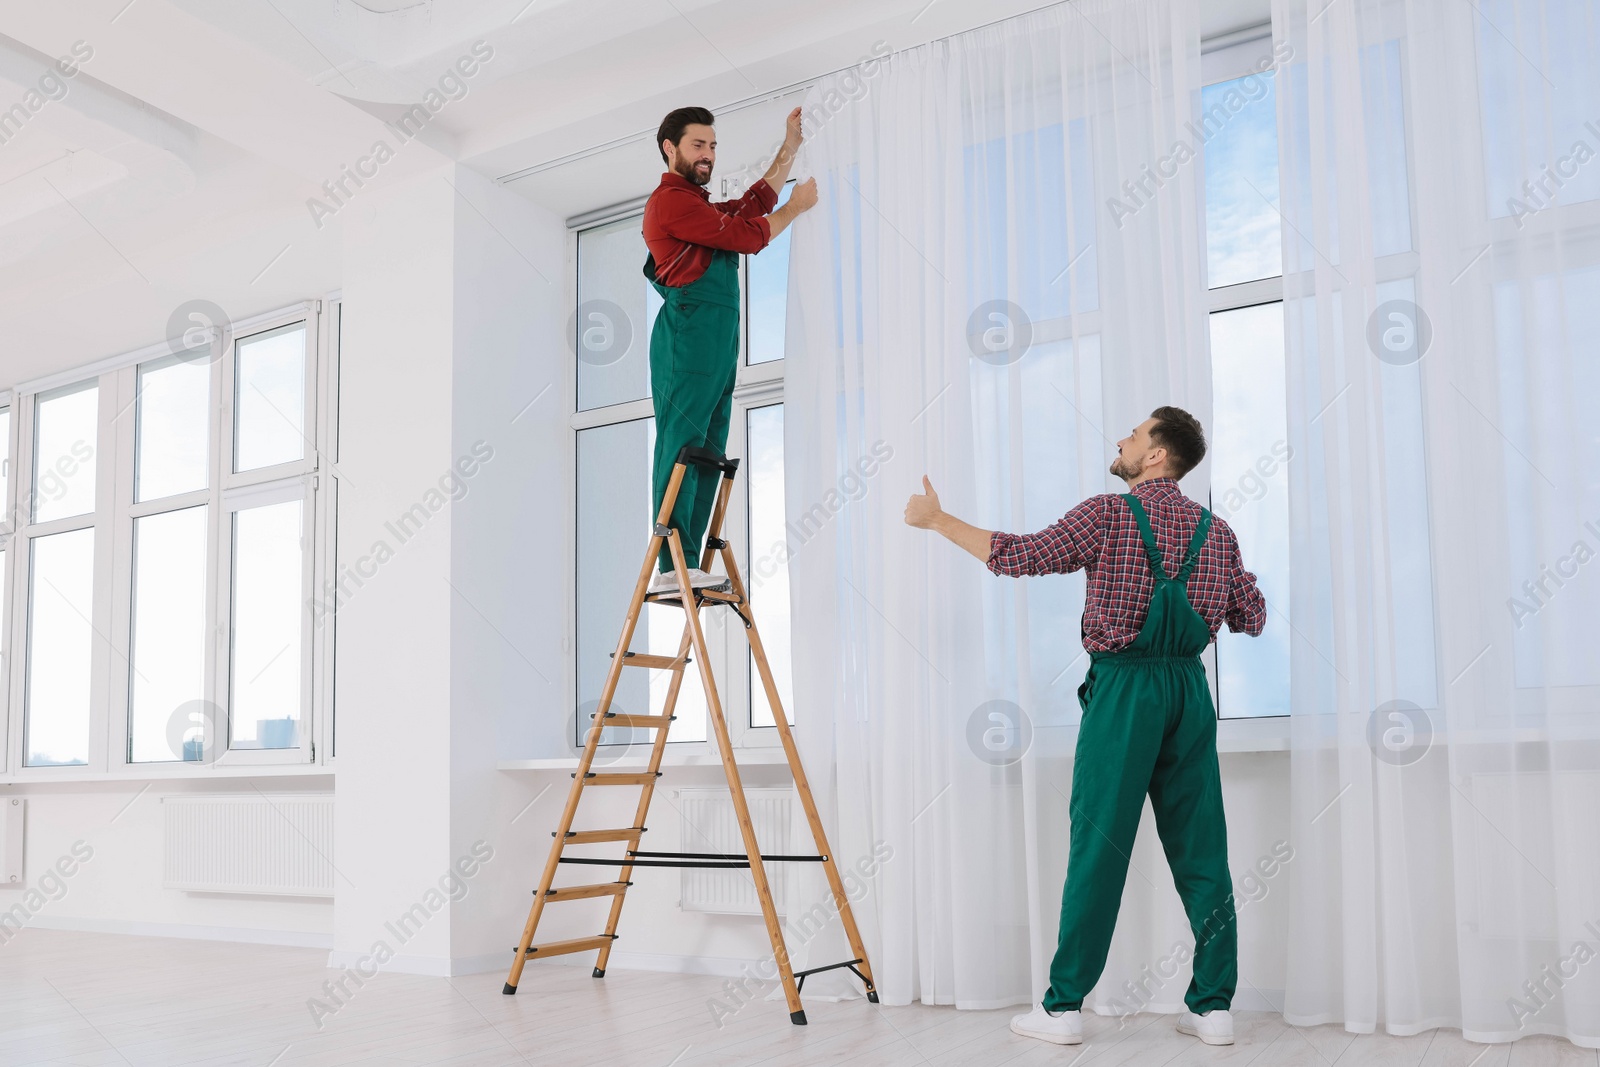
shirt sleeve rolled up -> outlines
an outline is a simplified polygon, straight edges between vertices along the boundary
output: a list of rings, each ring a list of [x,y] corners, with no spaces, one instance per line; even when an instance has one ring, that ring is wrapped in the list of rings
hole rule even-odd
[[[1079,504],[1054,523],[1039,532],[1024,535],[996,532],[991,535],[991,550],[986,565],[995,575],[1017,576],[1073,572],[1094,563],[1098,557],[1104,536],[1103,497],[1094,497]]]

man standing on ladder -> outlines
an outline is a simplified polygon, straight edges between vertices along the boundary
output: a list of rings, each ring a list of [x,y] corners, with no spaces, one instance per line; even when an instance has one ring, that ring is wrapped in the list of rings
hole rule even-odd
[[[1182,493],[1177,482],[1201,461],[1206,447],[1201,424],[1181,408],[1159,407],[1122,442],[1110,472],[1126,481],[1130,493],[1092,496],[1041,532],[1022,536],[978,529],[944,512],[930,482],[907,502],[906,523],[938,532],[983,561],[996,574],[1019,576],[1086,570],[1087,582],[1081,634],[1092,661],[1078,693],[1082,710],[1071,785],[1069,859],[1055,954],[1042,1004],[1012,1020],[1013,1032],[1064,1045],[1082,1042],[1081,1004],[1104,970],[1145,794],[1150,796],[1157,829],[1197,943],[1179,1031],[1216,1045],[1232,1044],[1231,1002],[1237,978],[1236,926],[1216,744],[1216,715],[1200,655],[1225,621],[1233,631],[1257,636],[1265,625],[1265,602],[1251,573],[1245,571],[1232,529]]]
[[[763,178],[738,199],[713,204],[707,191],[716,157],[712,112],[694,107],[670,111],[659,127],[656,144],[668,168],[646,204],[642,232],[649,251],[643,272],[664,301],[653,325],[650,344],[651,390],[656,421],[652,521],[659,510],[679,452],[686,445],[722,453],[726,445],[739,357],[739,254],[756,254],[818,199],[814,178],[799,183],[784,206],[774,209],[802,141],[800,108],[789,113],[784,143]],[[688,465],[673,509],[671,525],[679,531],[692,587],[711,587],[725,581],[697,567],[719,479]],[[653,594],[678,588],[671,557],[664,544],[649,590]]]

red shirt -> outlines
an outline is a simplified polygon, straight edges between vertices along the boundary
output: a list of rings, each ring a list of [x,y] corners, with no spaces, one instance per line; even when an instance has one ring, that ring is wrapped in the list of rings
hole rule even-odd
[[[712,203],[706,189],[668,170],[646,203],[642,225],[644,239],[655,261],[657,280],[667,286],[683,286],[699,278],[711,263],[713,250],[721,249],[743,254],[757,253],[770,242],[770,225],[765,218],[777,204],[777,195],[764,179],[756,181],[744,195],[732,201]]]
[[[1128,503],[1117,494],[1100,494],[1084,501],[1046,529],[1028,536],[994,532],[987,567],[996,574],[1019,576],[1086,570],[1087,581],[1083,621],[1083,645],[1090,651],[1116,651],[1135,639],[1147,615],[1154,581],[1137,522]],[[1213,515],[1211,529],[1185,586],[1189,603],[1206,621],[1214,638],[1224,621],[1235,631],[1259,636],[1266,620],[1266,605],[1253,574],[1244,570],[1236,537],[1225,521]],[[1201,506],[1184,496],[1175,480],[1162,477],[1141,482],[1132,490],[1145,508],[1167,575],[1176,573],[1200,519]]]

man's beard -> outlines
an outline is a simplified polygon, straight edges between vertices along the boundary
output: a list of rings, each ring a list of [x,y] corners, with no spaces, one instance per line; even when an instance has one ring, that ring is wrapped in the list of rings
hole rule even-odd
[[[702,179],[694,164],[680,159],[674,170],[683,178],[697,185],[709,185],[711,174],[709,167]]]
[[[1109,472],[1114,476],[1125,479],[1135,477],[1140,472],[1130,463],[1125,465],[1125,459],[1120,455],[1112,463],[1109,468]]]

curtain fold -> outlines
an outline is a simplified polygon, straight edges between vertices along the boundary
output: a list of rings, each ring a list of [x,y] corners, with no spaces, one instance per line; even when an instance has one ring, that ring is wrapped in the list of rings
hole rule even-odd
[[[1535,1032],[1600,1046],[1600,917],[1600,660],[1592,644],[1600,614],[1600,584],[1588,563],[1600,548],[1597,326],[1600,320],[1600,73],[1596,7],[1576,1],[1274,0],[1274,28],[1296,57],[1278,75],[1289,425],[1296,461],[1290,464],[1292,647],[1291,787],[1294,845],[1285,1018],[1404,1035],[1437,1026],[1460,1027],[1469,1039],[1500,1042]]]
[[[1191,0],[1083,0],[902,52],[825,80],[808,93],[801,173],[817,176],[821,202],[793,226],[786,347],[785,484],[798,736],[842,869],[873,856],[871,889],[857,906],[884,1002],[984,1008],[1027,1003],[1043,995],[1065,871],[1076,689],[1088,665],[1078,635],[1081,578],[1001,579],[937,536],[903,525],[904,502],[926,472],[952,512],[997,529],[1037,531],[1089,494],[1122,488],[1107,472],[1116,440],[1162,402],[1209,416],[1198,161],[1166,162],[1192,116],[1200,83],[1197,13]],[[1124,985],[1190,935],[1147,814],[1106,976],[1088,1003],[1105,1012],[1127,1007]],[[797,967],[848,959],[836,930],[804,943]],[[1186,969],[1152,990],[1146,1006],[1176,1010],[1189,977]],[[847,972],[808,979],[807,993],[850,995]],[[815,872],[799,872],[796,901],[826,899]]]

